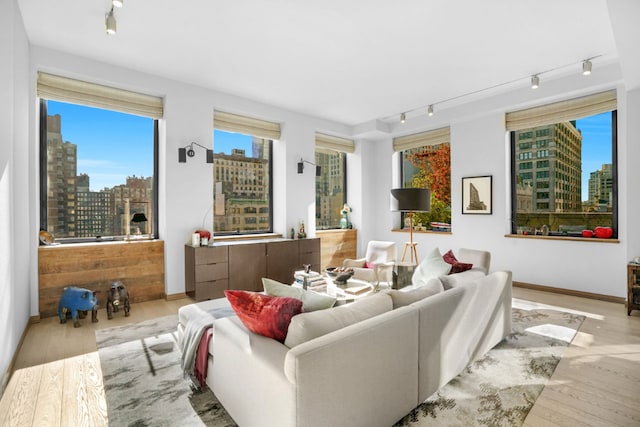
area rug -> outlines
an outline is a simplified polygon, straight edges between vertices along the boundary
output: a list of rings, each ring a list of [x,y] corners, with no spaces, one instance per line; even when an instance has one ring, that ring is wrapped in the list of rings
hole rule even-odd
[[[110,426],[160,426],[213,426],[218,427],[237,426],[217,400],[210,390],[192,390],[191,383],[183,377],[182,372],[176,334],[177,316],[173,315],[134,324],[99,330],[96,331],[96,340],[102,369],[108,416]]]
[[[528,413],[556,368],[566,348],[575,336],[585,317],[581,315],[546,309],[530,309],[527,305],[514,303],[512,329],[513,333],[482,357],[474,362],[464,371],[401,420],[394,426],[477,426],[514,427],[522,425]]]
[[[558,364],[566,347],[572,340],[584,319],[583,316],[553,310],[527,307],[513,303],[513,334],[489,352],[397,423],[396,426],[520,426]],[[210,390],[193,390],[182,374],[175,330],[177,322],[176,315],[135,324],[95,331],[101,362],[110,426],[201,426],[224,427],[236,425]]]

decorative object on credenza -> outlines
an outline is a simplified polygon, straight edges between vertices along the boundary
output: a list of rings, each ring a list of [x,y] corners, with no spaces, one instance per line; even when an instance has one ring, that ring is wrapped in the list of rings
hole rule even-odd
[[[492,176],[478,176],[474,177],[462,177],[462,214],[492,214]]]
[[[195,150],[193,149],[194,145],[203,148],[206,152],[206,163],[213,163],[213,150],[205,147],[195,142],[192,142],[184,147],[179,148],[179,163],[186,163],[188,157],[195,157]]]
[[[352,212],[352,209],[346,202],[343,206],[342,210],[340,212],[342,216],[341,220],[340,221],[340,225],[341,229],[350,229],[352,228],[352,224],[350,223],[348,215]]]
[[[428,189],[420,188],[400,188],[391,190],[390,209],[394,211],[408,212],[410,223],[410,242],[405,243],[402,259],[404,263],[407,250],[408,248],[410,252],[410,263],[417,264],[419,260],[416,247],[417,243],[413,242],[413,213],[419,211],[428,212],[430,208],[431,193]]]
[[[305,229],[304,221],[301,221],[300,223],[299,230],[297,235],[298,239],[303,239],[307,237],[307,235]]]
[[[74,287],[65,287],[58,304],[58,315],[61,323],[66,323],[68,313],[74,321],[74,328],[80,327],[79,318],[83,318],[90,309],[92,312],[92,323],[98,322],[97,316],[98,302],[95,292],[84,288]]]
[[[200,237],[200,241],[199,245],[202,246],[208,246],[209,242],[211,238],[211,233],[207,230],[199,229],[195,231]]]
[[[40,230],[39,235],[39,239],[40,245],[50,246],[51,245],[56,245],[55,240],[54,235],[45,230]]]
[[[124,311],[125,317],[129,317],[130,313],[130,308],[129,295],[127,290],[125,286],[122,281],[117,280],[113,282],[107,296],[107,313],[108,319],[112,319],[114,312],[118,312],[121,305]]]

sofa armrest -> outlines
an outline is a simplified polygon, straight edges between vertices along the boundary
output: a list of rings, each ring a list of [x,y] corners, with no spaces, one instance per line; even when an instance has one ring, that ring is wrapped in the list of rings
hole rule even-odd
[[[465,263],[472,263],[474,268],[481,268],[487,275],[490,269],[491,253],[487,251],[471,249],[464,248],[460,248],[457,257],[458,261]]]
[[[418,312],[412,308],[403,307],[351,325],[293,347],[285,357],[285,375],[296,389],[297,409],[296,426],[361,425],[391,425],[419,404],[417,398]]]

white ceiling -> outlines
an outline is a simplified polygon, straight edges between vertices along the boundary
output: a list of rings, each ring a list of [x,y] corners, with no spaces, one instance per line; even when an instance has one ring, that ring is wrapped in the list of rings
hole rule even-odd
[[[104,19],[112,0],[18,0],[30,43],[212,89],[354,126],[375,119],[383,119],[451,99],[511,82],[528,86],[529,76],[536,73],[580,73],[582,60],[593,57],[595,73],[599,63],[618,61],[618,57],[606,0],[386,0],[297,0],[187,0],[179,2],[167,0],[125,0],[124,8],[115,10],[118,27],[117,35],[105,35]]]

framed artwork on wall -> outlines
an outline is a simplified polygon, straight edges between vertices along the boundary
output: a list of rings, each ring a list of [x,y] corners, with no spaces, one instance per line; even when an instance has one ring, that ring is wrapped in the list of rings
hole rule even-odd
[[[478,176],[474,177],[462,177],[462,214],[492,214],[492,176]]]

